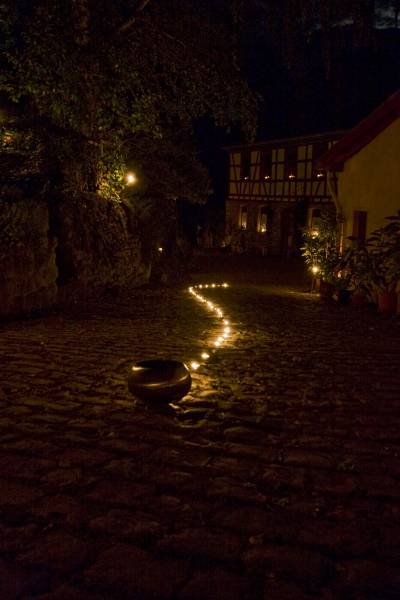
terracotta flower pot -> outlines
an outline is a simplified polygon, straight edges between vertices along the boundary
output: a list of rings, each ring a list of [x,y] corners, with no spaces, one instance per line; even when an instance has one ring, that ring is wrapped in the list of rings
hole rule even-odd
[[[383,314],[395,314],[397,309],[397,292],[392,292],[382,291],[378,293],[378,311]]]

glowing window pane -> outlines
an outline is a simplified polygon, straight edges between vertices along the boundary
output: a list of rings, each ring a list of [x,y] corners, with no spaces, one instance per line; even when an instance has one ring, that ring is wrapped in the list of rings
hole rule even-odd
[[[261,233],[265,233],[267,232],[268,222],[267,210],[266,208],[262,208],[260,213],[259,220],[259,232]]]
[[[247,209],[246,207],[242,207],[241,209],[240,216],[240,222],[239,224],[241,229],[247,229]]]

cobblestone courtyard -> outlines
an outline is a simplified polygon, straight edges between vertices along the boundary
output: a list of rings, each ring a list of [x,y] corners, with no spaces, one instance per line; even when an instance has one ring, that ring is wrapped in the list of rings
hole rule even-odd
[[[137,290],[128,297],[78,305],[58,315],[0,325],[0,599],[83,600],[129,599],[222,600],[350,600],[398,598],[400,594],[400,318],[384,318],[372,310],[325,304],[312,294],[296,263],[259,258],[251,264],[246,257],[210,257],[194,270],[191,282],[228,281],[230,288],[205,290],[230,319],[233,335],[193,376],[192,392],[174,407],[153,407],[132,397],[127,390],[127,367],[136,360],[157,356],[192,361],[211,345],[220,330],[217,319],[189,295],[186,288]]]

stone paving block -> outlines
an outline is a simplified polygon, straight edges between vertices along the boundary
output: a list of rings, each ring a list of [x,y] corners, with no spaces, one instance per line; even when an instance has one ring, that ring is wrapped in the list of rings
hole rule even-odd
[[[48,524],[60,523],[65,522],[68,526],[79,527],[88,519],[88,508],[86,504],[80,501],[71,495],[58,494],[52,495],[49,494],[42,497],[38,500],[30,507],[29,511],[33,516],[42,520]]]
[[[162,561],[151,557],[149,553],[127,544],[118,544],[104,551],[90,567],[85,570],[83,577],[85,584],[95,590],[111,591],[118,598],[139,598],[144,599],[157,598],[161,600],[171,598],[180,589],[188,579],[190,571],[187,562],[167,559]]]
[[[129,506],[133,504],[142,498],[149,498],[152,494],[153,490],[153,486],[145,484],[128,482],[121,480],[123,481],[105,481],[99,482],[91,492],[87,494],[88,501],[100,502],[108,504],[119,504]]]
[[[115,509],[108,512],[89,521],[88,526],[94,531],[105,533],[111,536],[134,540],[140,543],[149,543],[161,538],[164,532],[164,527],[150,515],[137,511],[119,510]]]
[[[359,593],[363,594],[369,597],[383,599],[387,600],[392,598],[394,599],[399,597],[400,583],[400,570],[398,566],[394,567],[383,564],[385,563],[366,560],[355,560],[341,565],[339,573],[339,579],[336,585],[341,594],[345,594],[349,595]]]
[[[93,593],[87,590],[82,589],[80,590],[76,587],[67,584],[56,588],[52,591],[42,594],[35,596],[35,600],[115,600],[115,596],[102,593],[101,594]]]
[[[34,569],[24,568],[18,565],[8,563],[0,559],[0,598],[3,600],[18,600],[23,596],[31,595],[33,593],[39,593],[47,588],[49,583],[46,574]]]
[[[49,488],[55,489],[60,488],[64,488],[75,485],[79,484],[83,479],[83,474],[80,468],[71,469],[73,468],[61,468],[57,469],[51,470],[44,475],[40,479],[40,483],[45,485]]]
[[[26,547],[28,543],[32,543],[38,536],[40,529],[37,525],[32,524],[17,526],[11,526],[0,522],[0,552],[4,555],[13,555],[22,547]]]
[[[331,469],[336,468],[337,461],[333,458],[329,456],[312,452],[308,452],[300,449],[296,450],[285,451],[283,457],[283,464],[293,466],[302,466],[310,468]]]
[[[73,465],[82,465],[91,467],[97,465],[103,464],[107,461],[111,459],[111,454],[108,453],[96,448],[91,449],[83,448],[68,448],[58,456],[58,463],[60,467],[69,467]]]
[[[49,459],[41,458],[34,458],[27,456],[19,456],[15,454],[9,454],[5,453],[0,456],[0,473],[2,477],[9,477],[16,478],[28,481],[31,480],[37,480],[41,473],[52,468],[55,463]]]
[[[177,600],[242,600],[245,596],[248,585],[243,576],[220,569],[216,568],[203,571],[197,571],[183,589],[177,596]]]
[[[256,507],[242,506],[244,507],[230,508],[228,507],[221,510],[215,515],[213,522],[219,526],[236,532],[246,536],[250,543],[258,543],[256,540],[261,537],[262,540],[283,540],[294,538],[293,525],[285,514],[280,514],[275,510],[263,510]]]
[[[257,546],[245,552],[242,558],[249,572],[261,573],[277,576],[282,576],[286,579],[306,584],[312,588],[321,586],[334,576],[334,564],[318,552],[310,551],[300,547],[276,545],[264,545],[262,546]]]
[[[299,586],[294,583],[290,583],[274,578],[267,578],[264,585],[263,596],[258,596],[264,600],[312,600],[318,598],[318,600],[338,600],[338,598],[331,590],[318,589],[318,596],[313,593],[309,593]]]
[[[4,480],[0,480],[0,508],[7,507],[18,507],[30,504],[43,495],[43,491],[42,491],[36,487],[29,486],[3,479]]]
[[[347,522],[339,522],[324,520],[323,517],[314,517],[313,519],[301,520],[299,526],[296,536],[298,543],[313,548],[317,548],[332,556],[353,557],[366,556],[374,549],[376,537],[379,530],[379,526],[368,519],[360,519]]]
[[[228,561],[234,561],[239,559],[240,554],[242,547],[242,543],[239,537],[230,533],[224,532],[215,532],[204,529],[187,529],[172,535],[168,535],[158,542],[157,547],[161,552],[193,557],[202,557],[213,560]]]
[[[256,485],[248,482],[240,482],[228,477],[220,477],[212,479],[207,489],[207,494],[210,499],[221,498],[244,501],[245,502],[253,502],[261,505],[266,502],[266,496],[257,490]]]
[[[29,544],[25,549],[21,549],[17,557],[17,563],[24,566],[29,566],[40,567],[51,572],[58,574],[66,574],[72,572],[84,563],[88,557],[89,553],[89,546],[85,541],[62,531],[51,531],[39,539],[35,544]]]

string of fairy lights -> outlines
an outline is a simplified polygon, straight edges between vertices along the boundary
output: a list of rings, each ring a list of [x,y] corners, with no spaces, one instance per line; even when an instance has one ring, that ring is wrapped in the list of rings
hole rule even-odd
[[[228,288],[230,286],[226,283],[216,284],[215,282],[210,284],[201,284],[189,287],[188,290],[193,297],[205,306],[205,308],[214,313],[221,322],[221,330],[219,334],[211,343],[212,350],[203,351],[200,355],[199,360],[193,360],[190,364],[191,370],[195,371],[210,358],[210,352],[214,352],[221,347],[226,340],[230,337],[232,333],[229,321],[225,316],[221,308],[216,304],[207,299],[202,293],[204,289]]]

